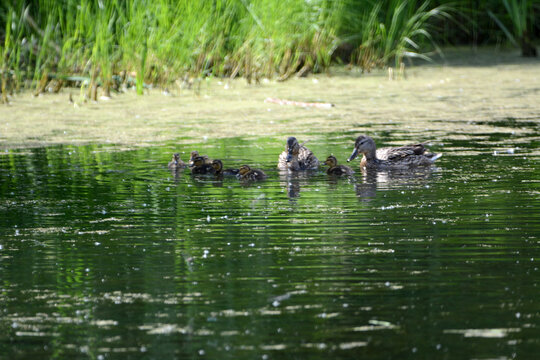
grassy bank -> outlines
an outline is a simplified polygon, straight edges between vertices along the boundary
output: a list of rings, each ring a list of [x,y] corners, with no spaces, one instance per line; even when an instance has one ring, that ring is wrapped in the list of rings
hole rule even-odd
[[[455,43],[500,42],[504,37],[516,44],[530,46],[538,31],[538,0],[504,0],[504,7],[497,1],[456,1],[450,6],[444,1],[387,0],[383,1],[321,0],[259,0],[192,0],[188,1],[156,0],[107,1],[93,0],[16,0],[0,4],[0,62],[2,98],[6,101],[7,95],[23,88],[33,89],[36,94],[45,91],[57,92],[65,85],[80,87],[84,96],[96,99],[99,91],[104,95],[127,86],[135,86],[140,95],[145,85],[158,85],[162,87],[191,87],[196,80],[205,77],[245,77],[249,83],[264,78],[287,79],[292,76],[324,71],[334,62],[352,63],[366,70],[387,65],[399,67],[405,57],[428,59],[438,43]]]

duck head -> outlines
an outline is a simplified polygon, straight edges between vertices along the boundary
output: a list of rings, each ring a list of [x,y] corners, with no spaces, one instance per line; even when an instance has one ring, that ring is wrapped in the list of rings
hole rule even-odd
[[[213,160],[212,165],[212,166],[216,172],[217,173],[221,172],[223,168],[223,165],[221,160],[215,159],[217,160]]]
[[[359,153],[365,154],[374,149],[375,149],[375,144],[372,138],[368,136],[364,135],[359,135],[361,136],[358,136],[355,142],[355,147],[352,153],[348,159],[346,160],[349,162],[355,159]]]
[[[172,162],[176,165],[180,162],[181,162],[180,158],[180,154],[178,153],[174,153],[172,157]]]
[[[243,176],[244,175],[248,173],[248,172],[252,170],[251,169],[248,165],[242,165],[239,169],[239,175]]]
[[[194,167],[199,167],[203,166],[205,162],[204,157],[200,156],[196,156],[198,157],[193,158],[193,162],[191,166]]]
[[[287,140],[287,144],[286,148],[287,154],[286,162],[291,162],[293,158],[293,156],[298,156],[298,154],[300,150],[300,146],[296,138],[294,137],[289,137]]]
[[[337,158],[332,155],[329,155],[325,161],[325,164],[331,167],[333,167],[337,166]]]
[[[189,162],[191,167],[193,164],[193,162],[196,157],[199,157],[199,155],[198,151],[192,151],[190,156],[190,160]]]

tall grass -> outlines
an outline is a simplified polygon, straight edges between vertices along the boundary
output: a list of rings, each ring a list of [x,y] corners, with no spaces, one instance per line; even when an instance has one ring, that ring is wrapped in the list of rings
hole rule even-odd
[[[390,65],[399,66],[407,56],[429,59],[428,52],[437,48],[435,44],[449,18],[449,7],[443,4],[436,6],[427,1],[401,0],[364,1],[346,0],[41,0],[13,0],[0,3],[0,63],[2,96],[21,87],[33,87],[36,92],[57,91],[66,84],[80,86],[82,95],[96,100],[99,90],[105,97],[127,85],[135,85],[140,95],[146,86],[170,87],[200,77],[244,77],[249,82],[256,82],[264,76],[284,80],[292,76],[324,71],[338,58],[346,62],[354,62],[364,69]],[[466,0],[456,0],[462,7]]]
[[[356,61],[364,68],[387,64],[393,60],[396,67],[401,66],[405,57],[418,58],[430,60],[429,56],[423,50],[438,50],[431,34],[430,22],[435,18],[441,18],[450,19],[449,7],[443,5],[430,9],[428,1],[418,5],[413,1],[405,1],[393,0],[388,8],[383,9],[382,3],[376,3],[370,11],[363,14],[360,19],[361,28],[356,31],[363,36],[355,53]]]
[[[534,13],[533,8],[533,0],[503,0],[503,2],[507,17],[511,25],[511,30],[508,29],[504,22],[489,9],[488,13],[504,32],[508,39],[517,47],[521,48],[523,56],[529,57],[537,55],[536,50],[533,45],[530,38],[529,31],[533,22],[532,17]]]

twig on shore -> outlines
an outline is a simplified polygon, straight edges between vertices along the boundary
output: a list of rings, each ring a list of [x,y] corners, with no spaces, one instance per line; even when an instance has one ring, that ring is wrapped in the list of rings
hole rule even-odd
[[[304,102],[294,101],[276,98],[267,98],[264,102],[271,103],[275,103],[281,105],[289,105],[305,107],[326,108],[331,108],[335,106],[335,105],[331,103],[309,102]]]

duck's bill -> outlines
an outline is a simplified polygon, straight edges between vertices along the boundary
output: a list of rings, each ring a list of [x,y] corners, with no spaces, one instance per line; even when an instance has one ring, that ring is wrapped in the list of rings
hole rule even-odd
[[[353,160],[357,157],[358,153],[358,149],[356,148],[355,148],[350,156],[347,160],[349,162]]]

